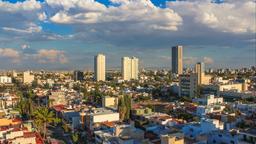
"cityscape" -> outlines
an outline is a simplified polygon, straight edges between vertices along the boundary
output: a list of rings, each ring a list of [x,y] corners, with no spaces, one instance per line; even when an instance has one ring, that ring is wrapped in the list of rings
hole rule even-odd
[[[0,0],[0,144],[256,144],[256,0],[251,0],[82,0]]]

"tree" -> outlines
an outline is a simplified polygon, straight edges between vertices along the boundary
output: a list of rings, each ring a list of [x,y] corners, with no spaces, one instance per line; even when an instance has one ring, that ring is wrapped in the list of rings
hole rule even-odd
[[[33,101],[35,97],[34,92],[33,94],[32,90],[29,90],[27,94],[27,106],[29,117],[30,115],[30,118],[33,113],[34,105]]]
[[[20,114],[23,119],[24,119],[27,113],[26,110],[26,105],[27,105],[25,100],[21,99],[17,105],[16,110],[19,111]]]
[[[118,109],[120,114],[120,118],[123,122],[123,120],[128,120],[130,119],[131,103],[131,97],[126,95],[124,96],[122,96],[119,100],[119,107]]]
[[[126,108],[125,119],[128,120],[130,119],[131,103],[131,97],[129,96],[124,96],[124,100]]]
[[[60,122],[60,119],[56,118],[53,112],[51,111],[49,111],[49,109],[45,107],[41,107],[37,108],[34,112],[33,117],[34,115],[34,122],[38,129],[42,130],[44,140],[46,139],[47,129],[48,124],[53,123],[53,122],[56,123]]]
[[[78,143],[79,137],[78,133],[73,133],[72,136],[72,141],[76,144]]]
[[[119,101],[119,105],[118,109],[120,114],[120,118],[122,122],[125,118],[125,115],[127,110],[125,104],[124,99],[122,96]]]

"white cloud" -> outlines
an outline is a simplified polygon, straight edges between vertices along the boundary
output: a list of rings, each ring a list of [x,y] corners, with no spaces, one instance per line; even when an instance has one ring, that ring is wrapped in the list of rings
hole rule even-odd
[[[2,57],[6,58],[11,59],[12,63],[18,63],[19,62],[21,57],[20,58],[20,54],[17,50],[9,48],[0,48],[0,57]]]
[[[23,50],[30,48],[30,45],[28,44],[22,44],[21,47]]]
[[[203,60],[204,63],[207,64],[213,64],[214,62],[214,60],[210,57],[204,57]]]
[[[24,29],[20,29],[11,27],[3,27],[2,29],[6,31],[9,31],[21,33],[36,33],[41,32],[42,28],[41,26],[38,26],[33,23],[30,23],[28,27]]]
[[[41,21],[45,21],[47,18],[47,16],[45,12],[40,13],[36,14],[38,15],[38,19]]]
[[[142,30],[149,29],[155,29],[176,31],[182,23],[182,18],[176,13],[172,10],[167,8],[168,9],[162,9],[155,6],[148,0],[132,0],[112,1],[121,5],[117,6],[111,6],[107,8],[104,5],[94,1],[85,1],[81,2],[81,0],[72,0],[65,2],[57,0],[58,1],[47,0],[48,5],[51,7],[57,7],[61,9],[51,17],[50,20],[55,23],[70,24],[100,24],[104,25],[104,23],[119,23],[122,28],[126,27],[125,25],[133,25],[137,27]],[[80,9],[74,12],[69,9],[74,8],[75,7]]]
[[[18,2],[14,4],[15,3],[11,3],[7,1],[0,1],[0,7],[1,11],[15,12],[20,11],[31,11],[41,9],[41,4],[35,0],[27,0],[23,2]]]
[[[22,2],[11,3],[7,1],[2,1],[0,0],[0,22],[1,20],[0,27],[0,31],[3,30],[6,34],[6,32],[10,32],[14,34],[16,33],[20,35],[20,34],[27,35],[25,34],[37,33],[42,31],[42,28],[38,22],[44,19],[46,15],[43,14],[43,12],[42,3],[39,2],[35,0],[26,0]]]
[[[220,4],[214,3],[209,0],[201,0],[197,1],[183,1],[169,2],[168,5],[169,8],[173,9],[178,12],[181,16],[186,17],[192,18],[194,20],[195,24],[202,24],[208,27],[222,32],[243,33],[252,33],[256,32],[255,21],[256,10],[255,7],[255,1],[253,0],[242,0],[244,1],[236,0],[230,0]]]
[[[36,55],[34,55],[34,58],[40,63],[61,63],[63,64],[68,62],[68,58],[66,56],[64,51],[63,51],[52,49],[46,50],[48,49],[42,49],[38,51]]]

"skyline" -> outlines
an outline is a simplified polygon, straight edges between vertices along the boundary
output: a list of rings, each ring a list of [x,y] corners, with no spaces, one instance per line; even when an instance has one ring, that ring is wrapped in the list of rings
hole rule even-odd
[[[255,65],[256,61],[256,41],[255,34],[256,30],[255,17],[254,0],[234,1],[236,0],[213,1],[206,0],[168,1],[163,0],[159,1],[155,0],[150,1],[142,0],[129,1],[125,0],[101,0],[97,1],[83,0],[71,0],[67,1],[55,0],[38,1],[30,0],[21,1],[11,0],[0,1],[0,69],[47,69],[54,70],[63,69],[67,70],[76,69],[93,69],[93,57],[98,53],[104,53],[106,57],[107,68],[117,67],[121,67],[121,57],[126,56],[137,56],[140,60],[140,66],[145,67],[167,67],[171,68],[171,47],[177,45],[182,45],[184,53],[184,67],[193,67],[196,62],[204,62],[207,68],[227,68],[225,67],[236,68],[247,67]]]

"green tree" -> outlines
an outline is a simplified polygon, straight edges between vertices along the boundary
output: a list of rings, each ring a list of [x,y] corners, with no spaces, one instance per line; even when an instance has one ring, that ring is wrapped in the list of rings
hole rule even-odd
[[[124,96],[124,100],[126,108],[125,119],[128,120],[130,119],[131,103],[131,97],[129,96]]]
[[[78,133],[73,133],[72,136],[72,141],[76,144],[77,144],[79,140],[79,136]]]
[[[27,113],[26,110],[26,106],[27,104],[25,100],[21,99],[17,105],[16,110],[19,111],[20,114],[23,119],[25,117]]]
[[[34,96],[34,93],[31,91],[33,90],[29,90],[27,94],[27,104],[28,114],[30,118],[33,113],[34,105],[35,94]]]
[[[119,110],[121,122],[122,121],[125,119],[126,111],[127,111],[124,100],[123,95],[119,100],[119,105],[118,110]]]
[[[126,95],[125,95],[121,97],[120,97],[119,101],[119,105],[118,109],[120,114],[120,118],[123,122],[123,120],[128,120],[130,119],[131,103],[131,97]]]
[[[41,107],[37,108],[34,112],[33,117],[34,115],[34,122],[38,129],[41,130],[42,130],[44,140],[46,139],[47,131],[47,126],[51,123],[56,123],[60,122],[60,119],[56,118],[53,112],[51,111],[49,111],[49,109],[45,107]]]

